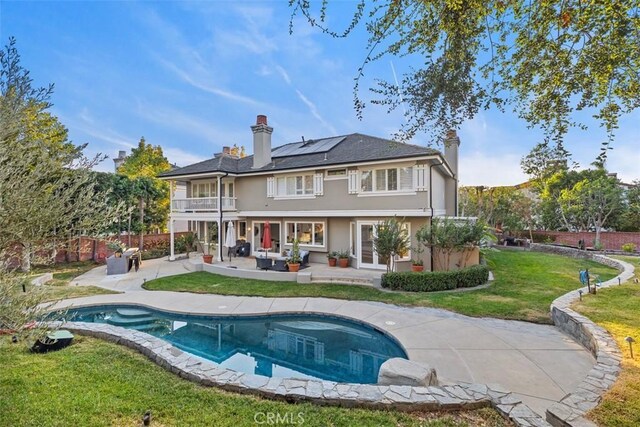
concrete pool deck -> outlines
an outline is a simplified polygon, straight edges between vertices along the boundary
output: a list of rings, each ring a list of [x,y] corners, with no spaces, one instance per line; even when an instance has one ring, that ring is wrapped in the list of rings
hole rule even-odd
[[[318,298],[273,298],[209,295],[159,291],[132,291],[121,294],[103,295],[74,299],[59,303],[58,307],[65,307],[110,304],[134,304],[174,312],[215,315],[251,315],[285,313],[312,313],[336,315],[361,321],[372,325],[394,336],[405,349],[410,360],[429,364],[435,368],[442,383],[482,383],[494,388],[508,390],[539,414],[544,414],[545,410],[575,388],[595,363],[593,356],[576,342],[552,326],[484,318],[473,318],[438,309],[400,307],[379,303]]]
[[[73,299],[59,303],[60,307],[112,304],[136,304],[173,312],[235,316],[286,313],[309,313],[342,316],[373,325],[396,338],[406,350],[410,360],[428,364],[437,370],[441,387],[422,387],[338,384],[325,381],[309,381],[274,379],[219,369],[207,362],[185,354],[166,343],[149,335],[108,325],[72,323],[68,326],[77,332],[111,340],[136,349],[175,373],[205,385],[214,385],[233,391],[248,391],[273,398],[298,399],[349,406],[411,408],[421,410],[453,410],[489,404],[520,427],[547,425],[543,413],[552,425],[594,425],[582,416],[599,403],[600,397],[615,381],[620,370],[620,355],[616,343],[607,332],[570,309],[571,301],[578,299],[578,289],[556,299],[552,305],[554,326],[486,318],[474,318],[439,309],[394,306],[382,303],[321,298],[273,298],[209,295],[142,290],[144,281],[200,270],[194,259],[170,262],[161,259],[147,261],[139,272],[107,277],[105,267],[98,267],[73,280],[75,285],[94,285],[126,293]],[[597,255],[598,262],[617,267],[623,273],[600,286],[612,286],[633,276],[633,265]],[[346,270],[317,265],[319,270],[337,274]]]

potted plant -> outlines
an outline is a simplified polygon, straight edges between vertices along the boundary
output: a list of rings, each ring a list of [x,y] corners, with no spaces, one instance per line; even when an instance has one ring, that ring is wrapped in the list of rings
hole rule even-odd
[[[335,267],[337,264],[337,253],[336,251],[332,251],[327,254],[328,261],[328,265],[331,267]]]
[[[423,260],[419,259],[412,259],[411,261],[412,265],[411,267],[413,272],[422,272],[424,269],[424,264]]]
[[[293,246],[290,255],[289,259],[287,261],[288,267],[290,272],[298,272],[299,270],[301,259],[299,247],[299,242],[296,238],[293,242]]]
[[[114,252],[114,256],[117,257],[121,257],[123,252],[126,250],[126,245],[123,243],[119,241],[115,240],[116,241],[111,241],[107,243],[107,248],[110,250]]]
[[[349,263],[349,258],[350,256],[349,251],[341,251],[337,253],[338,259],[338,263],[339,267],[344,268],[348,267]]]
[[[217,250],[218,236],[218,224],[215,222],[213,222],[208,225],[207,229],[207,233],[205,233],[205,238],[202,244],[203,252],[203,262],[210,264],[213,262],[213,257]]]
[[[214,255],[210,252],[215,252],[217,248],[216,244],[212,242],[207,242],[202,244],[203,248],[203,262],[208,264],[212,264]]]
[[[411,259],[412,269],[413,272],[422,272],[424,269],[424,262],[422,258],[422,254],[424,253],[424,248],[421,244],[416,247],[412,247],[411,249],[413,257],[416,257]]]

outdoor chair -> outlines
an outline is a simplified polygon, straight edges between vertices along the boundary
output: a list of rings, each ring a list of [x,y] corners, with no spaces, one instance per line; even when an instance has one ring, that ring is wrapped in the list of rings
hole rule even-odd
[[[270,270],[273,264],[273,260],[270,258],[262,256],[256,256],[256,268],[264,270]]]

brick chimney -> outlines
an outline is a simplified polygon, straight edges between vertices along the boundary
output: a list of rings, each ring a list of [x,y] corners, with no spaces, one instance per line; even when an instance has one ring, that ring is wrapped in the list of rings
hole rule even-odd
[[[267,121],[267,116],[263,115],[258,115],[256,121],[256,125],[250,126],[253,133],[253,168],[256,169],[261,168],[271,163],[271,135],[273,131],[273,128],[268,126]]]
[[[446,214],[450,216],[457,216],[458,208],[458,191],[459,169],[459,164],[458,153],[460,144],[460,140],[455,130],[450,130],[446,132],[444,143],[444,157],[447,162],[453,171],[454,177],[450,178],[445,181],[445,195]]]

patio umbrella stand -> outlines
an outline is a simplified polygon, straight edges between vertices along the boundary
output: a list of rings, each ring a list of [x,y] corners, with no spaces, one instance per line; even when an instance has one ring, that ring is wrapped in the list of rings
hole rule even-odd
[[[272,243],[272,239],[271,234],[270,225],[269,221],[266,221],[264,225],[263,235],[262,242],[262,246],[265,251],[265,257],[269,256],[268,255],[268,250],[271,249]]]
[[[238,268],[231,265],[232,258],[231,251],[233,247],[234,249],[236,245],[235,232],[233,222],[229,221],[226,234],[224,245],[228,248],[228,255],[229,263],[228,267],[233,268]]]

